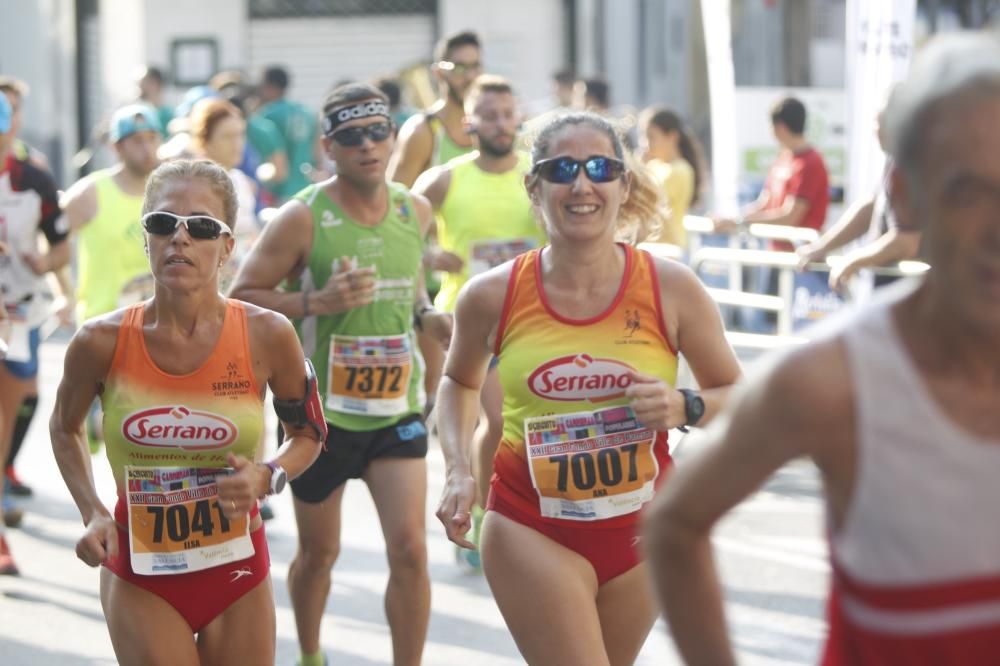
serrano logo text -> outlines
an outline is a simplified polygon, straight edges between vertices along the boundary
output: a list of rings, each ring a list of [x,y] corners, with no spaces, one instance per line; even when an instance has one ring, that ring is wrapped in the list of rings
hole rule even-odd
[[[138,411],[128,416],[122,424],[122,434],[130,442],[139,446],[179,448],[186,450],[201,450],[221,448],[231,444],[238,436],[238,428],[233,422],[222,416],[208,412],[191,410],[183,406],[161,406]]]
[[[594,358],[586,354],[561,357],[548,362],[535,369],[528,378],[528,384],[531,391],[542,398],[561,401],[583,401],[600,402],[621,397],[631,382],[630,374],[632,367],[616,360],[601,358]]]

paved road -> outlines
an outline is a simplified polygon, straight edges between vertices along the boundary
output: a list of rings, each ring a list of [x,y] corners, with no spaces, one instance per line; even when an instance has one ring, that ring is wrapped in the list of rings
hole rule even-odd
[[[46,424],[62,365],[63,344],[47,343],[42,352],[43,392],[40,411],[18,464],[21,475],[35,490],[35,497],[23,504],[28,513],[21,529],[7,531],[21,574],[20,578],[0,577],[0,664],[41,666],[115,664],[98,597],[98,573],[77,561],[72,550],[82,530],[79,517],[60,478],[49,447]],[[822,601],[828,579],[817,478],[809,466],[803,464],[787,467],[751,500],[723,522],[716,540],[725,587],[731,628],[742,663],[765,666],[814,663],[823,636]],[[391,664],[391,650],[382,609],[382,593],[388,576],[375,511],[364,485],[353,481],[345,495],[343,547],[323,625],[323,646],[334,665],[367,666]],[[431,666],[448,665],[504,666],[523,663],[481,576],[453,564],[453,551],[431,513],[444,477],[440,451],[432,450],[429,458],[431,495],[428,504],[429,550],[434,599],[425,663]],[[287,568],[295,547],[295,526],[288,492],[276,501],[277,518],[267,524],[277,605],[277,664],[292,664],[297,654],[293,616],[286,588]],[[637,663],[643,666],[680,664],[662,621],[653,631]],[[95,477],[110,507],[114,497],[113,482],[104,457],[94,459]],[[691,453],[691,447],[681,447],[679,461]]]

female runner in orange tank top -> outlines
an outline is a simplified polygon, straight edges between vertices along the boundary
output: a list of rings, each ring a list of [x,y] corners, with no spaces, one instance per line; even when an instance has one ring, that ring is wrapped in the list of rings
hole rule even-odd
[[[233,185],[225,171],[211,162],[179,160],[162,165],[148,179],[142,217],[159,212],[159,226],[146,225],[145,241],[156,290],[150,301],[91,320],[78,331],[67,349],[64,373],[50,425],[53,447],[59,467],[87,527],[75,550],[88,566],[101,566],[101,599],[115,653],[120,664],[274,664],[275,612],[266,543],[257,509],[258,499],[281,488],[281,477],[295,478],[314,461],[319,451],[317,435],[308,425],[283,422],[287,439],[269,465],[252,462],[262,418],[265,385],[281,400],[303,400],[306,377],[303,353],[290,322],[276,313],[226,298],[219,293],[219,271],[233,250],[237,203]],[[154,522],[159,507],[124,505],[147,488],[134,474],[177,474],[178,468],[195,470],[180,492],[199,485],[218,467],[230,467],[233,473],[212,482],[218,496],[202,507],[197,494],[185,505],[174,492],[164,521]],[[119,504],[113,514],[102,502],[93,481],[84,430],[88,407],[101,394],[109,433],[108,454],[118,484]],[[172,566],[176,550],[208,552],[200,570],[158,576],[143,570],[136,533],[148,528],[151,543],[171,538],[173,551],[147,551],[144,556]],[[198,550],[203,542],[210,545],[237,524],[247,533],[238,535],[245,558],[232,557],[225,566],[216,563],[221,550]],[[169,410],[143,403],[171,400]],[[150,467],[149,459],[164,467]],[[180,520],[194,514],[194,522]]]
[[[683,354],[700,386],[704,410],[700,424],[713,417],[741,370],[726,339],[718,310],[694,274],[680,263],[659,259],[615,241],[622,229],[649,222],[654,186],[624,166],[622,144],[611,124],[594,114],[573,114],[553,121],[542,130],[534,146],[526,187],[546,226],[551,245],[476,277],[466,285],[457,305],[454,334],[439,395],[439,433],[447,467],[446,484],[437,514],[452,541],[468,548],[469,512],[476,494],[467,450],[478,415],[478,394],[492,352],[498,353],[505,394],[505,434],[496,458],[489,507],[480,540],[486,578],[519,649],[529,664],[622,665],[635,661],[657,613],[638,545],[638,515],[670,468],[665,431],[688,423],[684,395],[672,386],[678,353]],[[543,429],[561,420],[572,446],[592,446],[598,454],[586,460],[554,454],[540,461],[519,431],[520,420]],[[630,428],[628,436],[643,437],[645,458],[638,462],[628,438],[615,450],[602,449],[619,434],[618,426]],[[581,435],[575,424],[628,413],[632,421]],[[594,494],[574,497],[564,492],[569,480]],[[637,469],[647,475],[625,493],[621,488]],[[582,405],[584,411],[567,415],[567,404]],[[599,470],[605,487],[593,491]]]

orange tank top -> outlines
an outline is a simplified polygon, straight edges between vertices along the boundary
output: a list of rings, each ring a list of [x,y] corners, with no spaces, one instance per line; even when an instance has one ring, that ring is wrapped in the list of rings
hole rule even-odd
[[[672,385],[676,382],[677,356],[666,335],[655,263],[649,254],[624,244],[625,270],[614,300],[604,312],[585,320],[574,320],[556,313],[544,294],[540,249],[523,254],[514,263],[498,330],[495,350],[504,396],[504,434],[495,459],[495,492],[508,493],[507,499],[529,500],[539,518],[566,524],[613,526],[633,522],[652,495],[664,466],[669,464],[666,435],[646,428],[637,421],[624,394],[634,369],[660,378]]]
[[[228,300],[221,334],[210,356],[197,370],[184,375],[171,375],[160,369],[148,354],[143,332],[144,302],[128,308],[121,323],[113,359],[101,398],[108,458],[120,492],[124,489],[125,467],[166,467],[217,468],[226,466],[226,453],[231,452],[253,459],[263,427],[263,399],[254,374],[250,355],[246,311],[240,301]]]

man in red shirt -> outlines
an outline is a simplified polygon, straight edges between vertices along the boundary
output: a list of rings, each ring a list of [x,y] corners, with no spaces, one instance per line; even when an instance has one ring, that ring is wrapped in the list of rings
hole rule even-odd
[[[769,171],[763,188],[758,198],[743,213],[743,223],[762,223],[812,228],[819,230],[824,226],[829,199],[829,183],[827,169],[819,152],[809,144],[804,135],[806,120],[806,108],[800,100],[789,97],[778,102],[772,109],[771,118],[774,135],[782,150]],[[735,220],[717,219],[716,231],[731,231],[736,225]],[[781,242],[773,245],[771,249],[787,251],[794,250],[789,244]]]

